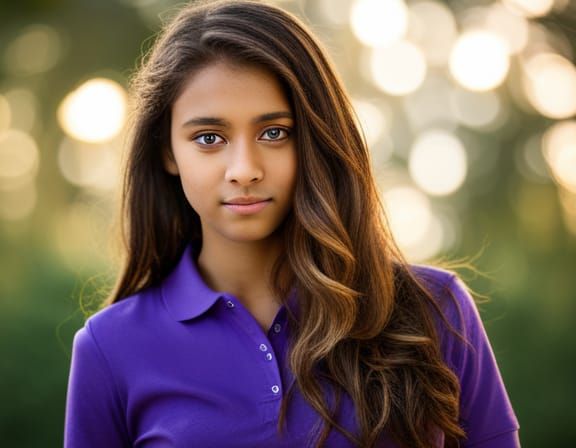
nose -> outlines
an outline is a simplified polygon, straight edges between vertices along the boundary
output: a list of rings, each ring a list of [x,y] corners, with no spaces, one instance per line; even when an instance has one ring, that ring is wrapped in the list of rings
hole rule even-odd
[[[258,182],[263,178],[263,169],[256,145],[248,141],[242,139],[230,145],[229,157],[226,172],[226,181],[240,184],[241,185],[249,185],[253,183]]]

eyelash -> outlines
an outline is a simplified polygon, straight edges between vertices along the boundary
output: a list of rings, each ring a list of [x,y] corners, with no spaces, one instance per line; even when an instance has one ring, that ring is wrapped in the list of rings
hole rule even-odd
[[[284,138],[279,138],[271,140],[265,140],[271,142],[277,142],[282,141],[288,138],[291,133],[291,129],[280,127],[274,127],[264,130],[263,135],[270,131],[275,130],[283,131],[287,134]],[[207,132],[198,135],[191,140],[196,141],[201,138],[206,136],[213,135],[222,138],[217,133],[213,132]],[[203,146],[214,146],[218,143],[212,143],[212,144],[197,142]]]

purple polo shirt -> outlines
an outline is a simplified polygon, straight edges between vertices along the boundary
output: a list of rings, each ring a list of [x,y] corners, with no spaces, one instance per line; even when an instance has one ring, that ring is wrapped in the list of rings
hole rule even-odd
[[[296,389],[287,414],[287,429],[284,436],[279,436],[276,430],[282,396],[294,380],[286,359],[287,338],[286,309],[281,307],[270,329],[265,332],[238,299],[229,293],[212,291],[199,274],[192,249],[188,247],[173,272],[159,285],[122,300],[91,316],[74,337],[66,406],[65,448],[87,448],[144,447],[157,448],[312,447],[318,433],[318,415]],[[441,333],[443,357],[461,381],[461,422],[468,433],[468,439],[462,446],[484,448],[518,447],[518,424],[476,307],[464,284],[451,272],[427,266],[413,266],[415,274],[434,280],[439,301],[457,330],[462,328],[456,309],[446,298],[446,287],[454,291],[463,311],[465,333],[473,348],[462,344],[448,332]],[[338,419],[343,426],[355,434],[358,428],[351,399],[343,393]],[[331,430],[326,447],[353,447],[351,443],[336,430]],[[385,435],[382,447],[396,447]],[[290,303],[294,303],[296,290],[292,290]],[[439,437],[437,446],[443,446],[443,438]]]

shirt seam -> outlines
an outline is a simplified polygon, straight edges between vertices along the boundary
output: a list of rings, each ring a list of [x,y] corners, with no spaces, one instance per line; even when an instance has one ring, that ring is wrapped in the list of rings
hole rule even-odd
[[[122,409],[126,410],[126,404],[122,398],[112,370],[109,363],[100,346],[97,340],[93,329],[90,320],[86,324],[86,328],[89,335],[93,342],[97,352],[103,363],[105,369],[112,382],[112,391],[121,405]],[[125,441],[130,443],[131,437],[129,432],[127,423],[125,419],[125,412],[124,415],[124,424],[125,436],[129,439]]]

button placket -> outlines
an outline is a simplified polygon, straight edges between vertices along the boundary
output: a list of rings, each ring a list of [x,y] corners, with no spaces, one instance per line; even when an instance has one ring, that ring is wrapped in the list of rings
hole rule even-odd
[[[273,357],[272,353],[268,352],[268,347],[266,344],[262,343],[259,345],[259,349],[261,352],[265,352],[265,359],[268,361],[272,361]],[[276,395],[280,392],[280,387],[276,384],[274,384],[271,388],[272,392]]]
[[[269,392],[271,391],[273,397],[268,396],[263,402],[265,403],[269,401],[277,402],[279,397],[281,397],[281,388],[282,374],[279,369],[279,366],[274,363],[274,345],[260,327],[252,324],[256,324],[254,317],[243,307],[241,302],[235,303],[234,298],[229,296],[225,296],[224,304],[228,312],[234,311],[230,316],[239,330],[249,335],[256,344],[258,352],[262,354],[266,365],[263,369],[266,379],[263,385]],[[280,331],[281,325],[277,324],[275,328],[273,325],[273,331],[277,328],[276,332]]]
[[[269,352],[268,353],[268,348],[265,344],[261,343],[259,347],[260,351],[265,352],[267,352],[265,356],[265,357],[267,361],[271,361],[273,359],[273,355]]]

